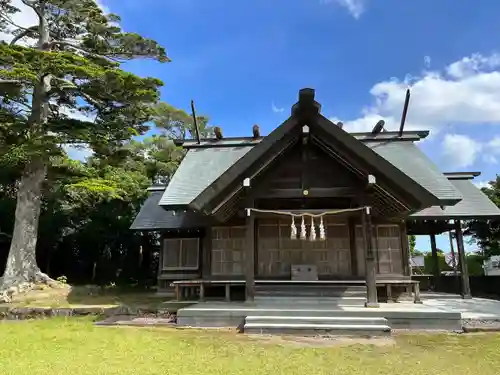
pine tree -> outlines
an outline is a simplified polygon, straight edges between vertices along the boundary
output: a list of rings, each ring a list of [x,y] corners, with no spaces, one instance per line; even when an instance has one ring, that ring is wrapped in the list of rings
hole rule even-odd
[[[104,13],[95,0],[0,0],[0,34],[9,35],[10,42],[0,41],[0,155],[4,160],[15,159],[22,169],[17,184],[17,201],[13,234],[6,269],[0,284],[0,293],[7,299],[5,291],[24,283],[52,283],[51,279],[41,272],[36,262],[36,250],[38,227],[44,184],[51,159],[63,155],[65,145],[90,145],[95,148],[115,147],[134,135],[142,134],[148,128],[146,123],[152,119],[153,109],[159,98],[159,88],[163,82],[153,78],[143,78],[119,69],[122,62],[139,58],[150,58],[162,62],[170,61],[164,48],[154,41],[133,33],[123,32],[118,25],[119,16]],[[34,11],[37,20],[36,24],[26,27],[15,23],[12,16],[21,11]],[[14,5],[23,2],[24,10]]]

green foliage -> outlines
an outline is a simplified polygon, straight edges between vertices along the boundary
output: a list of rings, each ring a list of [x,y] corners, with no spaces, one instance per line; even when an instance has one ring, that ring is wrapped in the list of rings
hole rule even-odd
[[[165,135],[170,139],[178,139],[195,138],[195,127],[192,115],[188,114],[183,110],[175,108],[166,103],[160,103],[155,107],[154,122],[158,128],[163,129]],[[208,125],[209,118],[205,116],[196,116],[197,123],[201,138],[208,138],[213,136],[213,127]]]
[[[489,257],[493,255],[500,255],[500,220],[483,221],[471,221],[467,223],[465,234],[471,235],[473,239],[481,249],[486,257]],[[500,206],[500,176],[497,175],[496,179],[490,182],[489,186],[481,189],[499,208]]]
[[[484,271],[483,266],[484,256],[475,254],[471,254],[466,257],[466,259],[469,275],[472,276],[479,276],[484,275]]]
[[[159,100],[162,82],[156,78],[140,77],[121,69],[121,62],[145,57],[160,62],[170,61],[163,47],[154,41],[134,33],[123,32],[118,25],[119,17],[115,15],[105,15],[95,0],[22,0],[23,5],[29,7],[37,16],[37,24],[26,28],[18,26],[12,17],[21,11],[13,0],[0,0],[0,33],[12,36],[10,43],[0,42],[0,178],[2,185],[0,202],[4,217],[0,222],[2,233],[13,233],[12,248],[26,255],[34,252],[37,239],[20,235],[20,228],[37,215],[40,198],[44,192],[39,223],[41,235],[38,242],[38,263],[49,260],[46,268],[50,269],[51,254],[63,248],[68,250],[58,255],[67,257],[69,253],[83,261],[79,268],[88,268],[104,256],[112,263],[110,259],[132,248],[137,249],[141,239],[127,230],[145,195],[145,189],[152,178],[137,166],[140,161],[135,158],[136,168],[129,167],[119,151],[129,144],[132,137],[143,134],[156,113],[155,108]],[[171,152],[163,151],[160,144],[152,157],[157,158],[159,166],[153,170],[149,167],[150,175],[172,174],[178,160],[171,161]],[[93,163],[81,163],[69,160],[65,151],[68,145],[86,145],[97,152]],[[14,209],[19,188],[19,196],[31,196],[33,201],[20,200],[19,209]],[[44,187],[42,178],[28,179],[30,173],[42,177],[47,172]],[[11,275],[22,272],[17,269],[9,271]],[[29,183],[18,184],[19,179]]]
[[[483,256],[475,254],[469,254],[466,258],[468,270],[470,276],[476,276],[485,275],[482,267],[484,258]],[[425,255],[424,262],[424,273],[429,274],[433,274],[434,266],[434,262],[431,253]],[[439,268],[440,272],[445,271],[449,271],[453,269],[448,265],[445,260],[445,254],[438,252],[438,260]],[[458,255],[457,258],[457,264],[459,270],[460,266],[458,263]]]
[[[149,127],[145,124],[152,119],[154,105],[159,99],[159,88],[163,83],[158,79],[140,77],[120,69],[120,62],[136,58],[150,58],[163,62],[169,61],[164,49],[155,42],[134,33],[125,33],[116,25],[120,18],[115,15],[105,15],[94,0],[33,0],[28,3],[40,16],[40,25],[29,32],[23,29],[14,31],[13,35],[21,36],[25,32],[24,46],[0,42],[0,133],[1,158],[26,162],[35,157],[47,157],[63,154],[62,144],[87,143],[94,147],[114,147],[136,135],[143,134]],[[9,18],[18,11],[9,0],[5,0],[0,3],[0,16],[4,21],[0,26],[0,31],[6,32]],[[46,37],[39,30],[47,31]]]
[[[424,254],[424,253],[416,249],[416,236],[414,235],[409,235],[408,238],[409,245],[410,251],[411,256],[420,256]]]
[[[56,280],[61,283],[63,284],[67,284],[67,277],[65,276],[59,276]]]
[[[434,272],[434,261],[431,253],[427,253],[424,257],[424,273],[427,274],[433,274]],[[443,253],[438,253],[438,263],[440,272],[445,271],[452,270],[452,268],[446,263],[445,256]]]

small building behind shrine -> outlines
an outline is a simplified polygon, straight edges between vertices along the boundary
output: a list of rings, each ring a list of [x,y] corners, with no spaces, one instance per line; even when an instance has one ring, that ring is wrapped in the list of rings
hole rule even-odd
[[[259,284],[273,287],[288,283],[332,285],[357,283],[366,287],[366,306],[378,306],[387,285],[412,286],[408,234],[430,235],[432,248],[436,260],[435,275],[439,275],[435,235],[455,230],[462,278],[462,295],[466,298],[470,297],[462,231],[463,220],[488,220],[500,217],[500,210],[472,183],[478,172],[443,173],[416,145],[428,136],[429,131],[386,131],[382,123],[375,126],[372,132],[354,133],[324,117],[311,89],[300,90],[299,100],[293,107],[289,118],[266,136],[261,136],[256,128],[241,137],[225,138],[219,132],[214,139],[192,139],[177,142],[187,152],[168,186],[150,187],[150,195],[132,225],[133,230],[162,232],[158,280],[159,291],[167,291],[174,282],[184,281],[199,285],[226,285],[226,289],[239,285],[243,288],[245,299],[252,300],[259,291]],[[202,298],[206,291],[200,290]]]

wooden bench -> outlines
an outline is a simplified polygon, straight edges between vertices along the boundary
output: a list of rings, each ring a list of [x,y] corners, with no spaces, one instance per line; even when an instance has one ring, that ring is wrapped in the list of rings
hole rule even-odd
[[[229,302],[231,300],[230,296],[231,286],[236,285],[244,285],[246,281],[242,280],[183,280],[181,281],[175,281],[170,284],[175,288],[175,294],[178,301],[182,300],[186,294],[189,295],[189,292],[198,288],[199,288],[199,300],[204,302],[205,296],[205,290],[207,286],[225,286],[225,301]]]
[[[231,286],[236,285],[245,285],[245,280],[180,280],[170,283],[175,289],[176,299],[179,301],[186,297],[190,296],[195,290],[199,288],[199,300],[204,302],[205,296],[205,290],[207,286],[225,286],[225,301],[229,302],[231,300],[230,296]],[[375,281],[377,286],[381,286],[386,288],[387,298],[387,302],[391,303],[395,302],[393,298],[392,288],[395,286],[400,286],[409,288],[414,297],[414,303],[421,304],[419,281],[414,280],[388,279],[386,280],[383,279]],[[329,281],[325,280],[315,281],[306,281],[274,280],[268,280],[264,281],[256,281],[256,283],[269,284],[276,284],[285,283],[292,284],[296,283],[305,284],[364,284],[364,281],[359,280],[353,281]]]
[[[393,303],[395,302],[393,298],[392,291],[393,286],[401,286],[409,288],[410,293],[414,293],[414,303],[421,304],[419,281],[413,280],[401,280],[396,279],[392,280],[377,280],[376,282],[377,286],[385,286],[387,295],[387,303]]]

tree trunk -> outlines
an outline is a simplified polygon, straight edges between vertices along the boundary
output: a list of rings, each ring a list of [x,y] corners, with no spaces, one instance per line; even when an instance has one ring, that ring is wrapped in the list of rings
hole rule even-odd
[[[21,288],[24,283],[50,283],[54,281],[41,271],[36,262],[36,248],[38,229],[38,225],[41,207],[43,186],[47,170],[47,160],[42,156],[34,154],[25,165],[18,187],[14,229],[5,271],[0,283],[0,301],[9,301],[10,295],[22,290],[29,290],[29,286]],[[46,130],[42,127],[47,123],[49,106],[47,93],[50,91],[52,75],[44,74],[39,77],[39,82],[34,86],[32,98],[32,108],[28,120],[31,136],[39,136]],[[46,50],[50,40],[49,26],[46,17],[46,5],[44,1],[36,5],[24,3],[35,10],[39,19],[39,31],[38,50]],[[10,288],[15,286],[15,291]]]
[[[19,182],[15,215],[15,224],[10,248],[5,271],[0,289],[4,289],[24,283],[48,282],[52,280],[49,277],[40,271],[36,261],[36,249],[38,229],[38,224],[41,208],[43,185],[46,174],[46,167],[42,160],[40,159],[29,162],[26,166]]]

